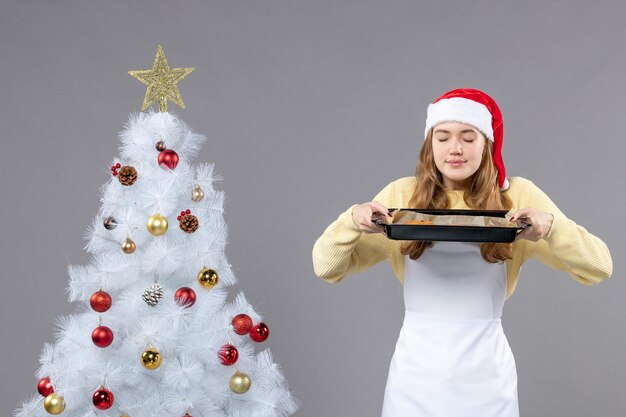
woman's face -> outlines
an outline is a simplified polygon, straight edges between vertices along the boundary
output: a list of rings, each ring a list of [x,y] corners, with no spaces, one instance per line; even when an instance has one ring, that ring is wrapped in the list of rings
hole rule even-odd
[[[484,135],[474,127],[459,122],[445,122],[437,125],[433,128],[432,145],[434,160],[437,168],[442,174],[444,185],[447,189],[464,189],[469,187],[472,181],[472,177],[480,166],[486,139]]]

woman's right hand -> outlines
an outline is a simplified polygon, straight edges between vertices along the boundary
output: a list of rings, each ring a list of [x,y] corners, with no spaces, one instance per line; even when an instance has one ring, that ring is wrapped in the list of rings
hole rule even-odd
[[[385,217],[389,217],[390,214],[387,208],[378,202],[372,201],[355,206],[352,211],[352,220],[356,227],[361,231],[367,233],[385,233],[385,228],[374,223]]]

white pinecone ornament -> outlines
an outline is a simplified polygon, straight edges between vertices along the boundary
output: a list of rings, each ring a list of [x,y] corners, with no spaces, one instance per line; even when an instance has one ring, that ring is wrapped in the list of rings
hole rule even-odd
[[[152,286],[145,290],[142,296],[143,300],[150,306],[156,306],[163,297],[163,293],[161,285],[155,282]]]

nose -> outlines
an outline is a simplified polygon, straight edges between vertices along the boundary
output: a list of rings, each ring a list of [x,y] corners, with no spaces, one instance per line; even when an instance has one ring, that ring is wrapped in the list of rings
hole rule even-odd
[[[451,141],[450,152],[451,154],[456,155],[461,155],[462,153],[462,144],[460,140],[459,140],[456,139]]]

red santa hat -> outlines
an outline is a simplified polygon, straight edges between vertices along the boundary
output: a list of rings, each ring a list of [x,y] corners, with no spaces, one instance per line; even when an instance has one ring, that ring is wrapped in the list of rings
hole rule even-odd
[[[438,98],[428,106],[425,133],[425,138],[430,129],[440,123],[447,122],[458,122],[470,125],[481,131],[487,138],[493,142],[493,161],[498,171],[498,184],[501,190],[506,190],[509,186],[501,153],[503,138],[503,122],[501,112],[496,102],[489,96],[483,92],[476,89],[463,88],[450,91]]]

